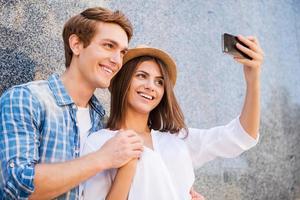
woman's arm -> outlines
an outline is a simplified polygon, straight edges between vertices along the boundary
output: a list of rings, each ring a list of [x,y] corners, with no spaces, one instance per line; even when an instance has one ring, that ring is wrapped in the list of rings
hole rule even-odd
[[[138,159],[133,159],[130,161],[125,165],[119,168],[116,175],[110,190],[106,198],[106,200],[127,200],[132,181],[134,176]]]
[[[246,59],[235,58],[236,61],[244,65],[244,73],[247,86],[244,105],[241,113],[239,119],[235,119],[225,126],[220,126],[205,130],[197,129],[189,129],[189,133],[185,141],[187,144],[195,167],[200,167],[205,163],[214,159],[217,157],[231,158],[239,155],[246,150],[247,150],[256,145],[260,119],[260,76],[261,66],[263,59],[263,52],[259,45],[258,40],[253,37],[248,37],[238,36],[239,40],[245,44],[250,48],[246,48],[238,44],[237,47],[252,58],[252,60]]]
[[[252,60],[248,59],[235,58],[236,61],[244,65],[244,74],[247,86],[245,99],[243,108],[240,117],[240,122],[242,126],[249,135],[255,139],[256,139],[258,134],[260,121],[260,79],[261,65],[263,61],[263,52],[261,48],[257,39],[253,36],[245,37],[238,35],[238,39],[250,48],[246,48],[238,43],[237,48],[239,49],[251,57],[252,57]]]

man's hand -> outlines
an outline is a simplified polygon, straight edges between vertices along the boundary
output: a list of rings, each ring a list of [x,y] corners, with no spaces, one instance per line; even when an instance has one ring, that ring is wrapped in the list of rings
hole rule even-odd
[[[99,155],[99,158],[102,158],[102,164],[101,162],[102,167],[104,162],[104,169],[114,168],[118,168],[122,166],[132,159],[135,158],[139,158],[143,150],[143,142],[141,138],[138,134],[131,130],[127,130],[125,131],[119,131],[117,135],[106,142],[96,153],[100,154]]]
[[[205,198],[194,190],[193,186],[190,191],[190,194],[192,199],[190,200],[205,200]]]

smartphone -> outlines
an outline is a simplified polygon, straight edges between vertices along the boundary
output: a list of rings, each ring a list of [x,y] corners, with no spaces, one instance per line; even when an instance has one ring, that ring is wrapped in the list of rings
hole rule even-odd
[[[227,33],[223,33],[225,34],[222,34],[222,48],[223,52],[231,55],[235,57],[242,58],[246,58],[252,60],[252,58],[240,50],[236,47],[236,44],[239,43],[247,48],[249,48],[249,47],[240,41],[237,37],[237,36],[232,35]]]

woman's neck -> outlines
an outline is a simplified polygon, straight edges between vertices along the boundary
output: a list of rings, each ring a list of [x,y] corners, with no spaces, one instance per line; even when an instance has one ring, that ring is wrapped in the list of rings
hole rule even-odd
[[[139,113],[129,109],[124,113],[126,113],[124,122],[121,127],[123,129],[129,129],[134,131],[143,139],[144,145],[148,147],[149,148],[154,149],[153,144],[152,138],[150,133],[151,131],[148,125],[149,114]]]
[[[131,111],[127,111],[124,119],[125,119],[124,123],[123,123],[121,128],[124,129],[129,129],[133,130],[138,133],[141,134],[146,134],[150,133],[150,130],[148,126],[148,121],[149,115],[147,114],[143,114]]]

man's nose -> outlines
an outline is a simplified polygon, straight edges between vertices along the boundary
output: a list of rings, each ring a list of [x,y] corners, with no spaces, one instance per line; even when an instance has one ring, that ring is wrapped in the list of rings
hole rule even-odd
[[[122,59],[121,52],[115,51],[117,52],[114,52],[111,56],[111,62],[112,62],[118,66],[122,65]]]

